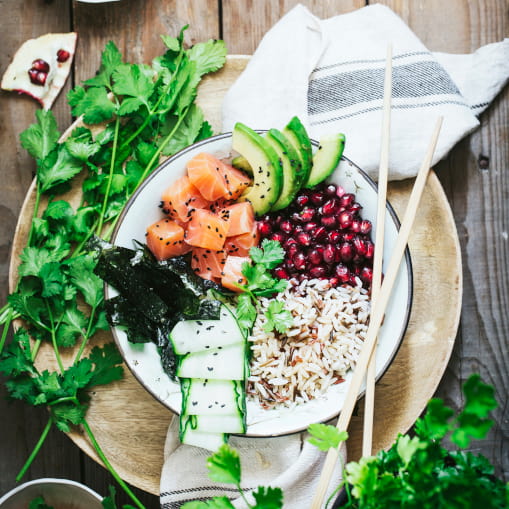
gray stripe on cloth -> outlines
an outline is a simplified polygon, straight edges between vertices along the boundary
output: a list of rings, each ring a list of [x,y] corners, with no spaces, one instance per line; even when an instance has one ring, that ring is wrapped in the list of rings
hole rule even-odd
[[[308,91],[308,111],[310,115],[343,109],[359,103],[382,99],[385,69],[369,69],[335,74],[311,80]],[[441,65],[433,61],[425,61],[393,67],[392,98],[416,98],[433,95],[454,94],[460,95],[459,90]]]
[[[321,120],[310,121],[310,125],[320,125],[355,116],[374,111],[382,110],[383,106],[375,106],[363,109],[358,111]],[[392,105],[391,108],[396,109],[407,109],[425,107],[434,106],[444,104],[458,105],[463,106],[467,106],[464,101],[444,100],[439,101],[435,101],[423,103],[408,104],[396,105]]]
[[[369,59],[359,60],[340,62],[337,63],[315,68],[312,72],[317,72],[346,65],[358,64],[373,63],[385,63],[386,59],[384,58],[382,59]],[[402,58],[406,58],[412,56],[427,55],[431,55],[431,52],[427,51],[419,51],[417,52],[409,52],[394,56],[393,55],[393,60],[397,60]]]

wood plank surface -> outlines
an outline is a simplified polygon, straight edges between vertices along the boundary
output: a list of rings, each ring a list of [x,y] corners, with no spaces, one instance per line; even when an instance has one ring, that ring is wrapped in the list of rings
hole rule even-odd
[[[452,207],[461,245],[464,270],[463,315],[454,353],[436,394],[458,408],[462,401],[460,385],[472,371],[480,372],[484,379],[495,386],[500,407],[494,414],[496,423],[486,442],[472,444],[472,450],[486,455],[495,465],[498,473],[509,479],[509,377],[507,368],[509,323],[509,262],[508,257],[509,197],[509,92],[507,88],[481,117],[482,127],[456,146],[448,158],[438,165],[437,171]],[[49,32],[78,30],[79,40],[74,73],[66,88],[94,74],[99,62],[100,50],[108,39],[114,39],[129,61],[146,62],[161,51],[159,32],[174,35],[182,24],[191,24],[185,40],[191,43],[211,37],[224,37],[230,54],[252,53],[263,35],[298,0],[195,0],[188,2],[173,0],[124,0],[114,3],[91,5],[69,0],[0,0],[2,15],[0,74],[4,71],[14,52],[25,39]],[[505,0],[428,0],[422,3],[411,0],[383,0],[401,16],[432,51],[470,52],[482,45],[509,37],[509,3]],[[34,170],[34,162],[20,146],[18,136],[33,120],[37,106],[31,99],[0,91],[0,220],[0,306],[5,302],[7,291],[8,257],[17,218]],[[6,403],[4,386],[0,382],[0,495],[15,486],[14,477],[31,450],[46,421],[46,414],[18,403]],[[102,494],[113,481],[105,470],[83,453],[63,433],[51,432],[43,450],[28,473],[26,479],[48,476],[64,477],[81,481]],[[365,4],[364,0],[307,0],[302,2],[316,15],[323,17],[350,11]],[[65,98],[62,94],[53,107],[61,130],[71,121]],[[136,491],[148,508],[159,506],[157,497]],[[119,502],[126,503],[128,499],[120,493]],[[132,440],[141,440],[133,430]]]
[[[471,452],[487,455],[496,467],[497,474],[509,480],[509,371],[506,364],[509,354],[509,252],[508,248],[509,208],[507,198],[509,194],[509,91],[507,87],[480,118],[481,127],[455,147],[447,159],[438,165],[437,173],[443,184],[453,211],[461,245],[464,271],[463,309],[459,331],[453,356],[436,394],[458,409],[463,404],[461,385],[472,372],[479,372],[484,381],[494,386],[500,407],[491,414],[495,423],[486,440],[471,443]],[[472,52],[482,45],[499,41],[509,36],[509,2],[497,0],[467,1],[463,0],[415,2],[411,0],[384,0],[383,2],[400,15],[431,50],[458,53]]]

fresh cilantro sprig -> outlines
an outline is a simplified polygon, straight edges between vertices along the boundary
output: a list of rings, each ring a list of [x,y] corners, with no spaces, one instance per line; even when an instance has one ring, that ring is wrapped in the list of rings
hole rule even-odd
[[[285,253],[279,242],[272,240],[264,239],[260,247],[252,247],[249,252],[252,263],[245,262],[242,266],[242,273],[245,277],[246,283],[242,285],[238,285],[242,292],[238,297],[236,314],[239,325],[246,333],[251,330],[257,315],[257,297],[269,297],[286,289],[287,280],[275,278],[270,272],[284,260]],[[275,329],[281,333],[293,324],[293,319],[291,313],[284,309],[284,303],[270,302],[267,316],[268,320],[264,327],[267,333]]]
[[[82,359],[86,346],[96,331],[107,328],[101,279],[94,274],[96,257],[87,251],[87,243],[94,234],[108,240],[126,203],[144,179],[159,163],[161,156],[170,155],[196,141],[212,135],[212,131],[195,102],[198,85],[203,75],[218,69],[225,63],[226,51],[223,41],[199,42],[189,49],[184,46],[184,27],[176,38],[162,36],[168,51],[148,65],[126,63],[117,47],[110,41],[103,51],[99,73],[68,93],[68,101],[74,115],[81,116],[85,124],[78,127],[62,143],[54,116],[50,111],[38,110],[35,122],[20,135],[22,146],[36,159],[35,204],[26,246],[21,254],[18,285],[0,312],[0,325],[4,326],[0,339],[0,364],[8,379],[6,383],[10,396],[33,405],[46,405],[50,410],[50,419],[27,463],[31,463],[53,424],[65,431],[75,424],[81,424],[103,462],[139,508],[143,506],[118,476],[102,452],[85,420],[87,391],[92,384],[110,382],[108,371],[99,367],[115,360],[115,352],[108,348]],[[43,341],[52,344],[59,371],[38,373],[32,365]],[[14,337],[12,347],[5,349],[8,325],[20,316],[25,324]],[[64,200],[62,195],[77,183],[82,185],[82,200],[77,206]],[[72,366],[65,367],[59,351],[72,347],[78,348]]]
[[[240,495],[249,509],[281,509],[283,505],[283,494],[280,488],[266,487],[259,487],[252,493],[255,503],[254,505],[248,501],[243,489],[241,487],[241,468],[240,459],[237,451],[225,443],[213,454],[207,460],[208,477],[214,482],[232,484],[236,486]],[[210,500],[205,502],[201,501],[196,501],[188,502],[182,505],[180,509],[234,509],[232,502],[225,496],[214,497]]]

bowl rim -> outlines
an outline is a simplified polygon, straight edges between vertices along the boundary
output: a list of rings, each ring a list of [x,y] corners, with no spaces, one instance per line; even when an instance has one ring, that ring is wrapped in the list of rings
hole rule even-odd
[[[232,137],[231,131],[200,140],[182,149],[169,157],[151,172],[139,186],[128,201],[120,215],[112,234],[110,243],[114,244],[124,219],[133,203],[149,182],[175,160],[180,158],[190,151],[212,142]],[[413,269],[410,251],[407,244],[404,256],[406,261],[408,284],[408,296],[402,328],[402,332],[387,360],[376,376],[374,383],[378,383],[390,367],[400,348],[408,328],[413,302],[414,283],[413,278]],[[132,375],[153,398],[176,415],[181,415],[176,410],[157,396],[147,385],[138,372],[134,371],[130,364],[125,362]],[[357,171],[378,195],[378,185],[364,170],[346,156],[342,155],[340,161],[345,161]],[[267,434],[256,433],[230,434],[236,436],[243,436],[253,438],[267,438],[279,436],[285,436],[304,431],[308,428],[299,428],[281,433]],[[389,200],[386,200],[386,212],[388,211],[398,233],[401,226],[399,218]],[[114,326],[109,326],[117,347],[124,359],[124,352]],[[328,422],[339,416],[341,409],[324,419],[319,422]],[[109,299],[109,285],[104,282],[104,290],[105,300]],[[364,397],[366,390],[362,389],[358,394],[357,401]],[[319,142],[310,138],[312,146],[319,147]],[[267,129],[253,129],[260,134],[267,133]]]
[[[27,488],[33,486],[48,484],[71,486],[80,489],[94,497],[100,502],[104,499],[96,492],[87,486],[79,482],[67,479],[59,478],[39,478],[24,483],[15,487],[0,497],[0,505],[8,501],[13,497]]]

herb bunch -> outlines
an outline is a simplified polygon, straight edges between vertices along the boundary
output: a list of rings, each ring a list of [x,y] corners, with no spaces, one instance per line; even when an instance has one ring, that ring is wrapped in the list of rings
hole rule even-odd
[[[275,278],[270,272],[284,260],[285,252],[278,241],[264,239],[260,247],[252,247],[249,252],[253,264],[245,262],[242,266],[242,273],[246,279],[246,284],[238,285],[242,292],[238,295],[236,314],[239,325],[247,333],[251,330],[257,315],[257,297],[269,297],[277,293],[284,291],[288,283],[287,280]],[[282,334],[294,321],[289,311],[285,310],[283,302],[272,301],[269,305],[265,327],[266,333],[275,329]]]
[[[21,253],[17,286],[0,312],[0,323],[4,326],[0,339],[0,372],[7,376],[6,386],[10,397],[23,400],[33,406],[46,405],[50,411],[49,421],[33,451],[17,478],[21,479],[39,450],[52,425],[69,432],[72,425],[81,425],[106,466],[139,508],[143,507],[113,469],[101,450],[86,421],[88,390],[95,385],[108,383],[122,376],[121,359],[113,345],[93,349],[88,357],[84,357],[86,346],[97,331],[108,328],[105,312],[101,278],[94,274],[96,255],[88,250],[87,243],[93,235],[109,239],[125,204],[144,179],[159,163],[161,157],[169,155],[200,139],[210,136],[213,132],[195,102],[198,84],[204,74],[218,70],[225,62],[226,50],[223,42],[211,40],[186,49],[184,45],[184,27],[177,37],[162,36],[167,51],[150,65],[127,64],[113,42],[106,44],[98,74],[71,91],[67,96],[73,114],[83,120],[63,142],[54,117],[50,111],[37,110],[36,122],[20,135],[22,146],[36,159],[35,198],[34,211],[26,245]],[[58,366],[58,372],[38,371],[34,363],[42,342],[51,344]],[[16,333],[11,344],[5,346],[9,324],[16,318],[22,318],[24,324]],[[72,366],[64,366],[60,349],[76,348]],[[66,202],[66,192],[81,184],[80,203]]]

